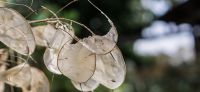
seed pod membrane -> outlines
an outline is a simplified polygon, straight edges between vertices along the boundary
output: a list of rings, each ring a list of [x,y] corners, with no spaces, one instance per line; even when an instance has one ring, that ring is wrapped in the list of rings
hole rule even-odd
[[[26,55],[31,55],[33,52],[35,48],[35,42],[33,34],[31,28],[29,24],[23,16],[16,11],[12,9],[8,8],[5,8],[1,7],[0,10],[0,41],[12,49],[21,54]]]
[[[83,45],[78,42],[75,44],[65,44],[60,51],[58,58],[58,66],[60,71],[66,76],[73,81],[79,82],[80,83],[85,82],[90,79],[93,75],[95,70],[95,62],[96,64],[95,54],[94,54],[89,50],[83,46]]]
[[[3,81],[8,84],[12,86],[21,87],[26,87],[30,84],[31,80],[31,76],[32,78],[30,68],[31,67],[27,64],[23,64],[25,63],[21,64],[10,69],[6,71],[0,73],[0,81]]]
[[[82,83],[77,83],[79,82],[72,81],[72,83],[76,89],[80,90],[81,91],[87,91],[85,92],[90,91],[92,91],[96,89],[99,85],[99,83],[92,78],[90,79],[86,82]]]
[[[57,63],[57,58],[59,51],[64,44],[67,43],[71,43],[73,39],[74,33],[73,28],[72,30],[70,29],[65,25],[62,27],[63,29],[60,28],[56,29],[55,26],[51,25],[52,26],[48,28],[49,30],[47,31],[52,30],[56,30],[55,34],[54,35],[52,40],[50,41],[49,46],[46,50],[43,57],[44,62],[48,70],[52,72],[53,73],[57,74],[61,74],[61,73],[58,68]]]
[[[48,79],[41,70],[39,70],[33,67],[31,67],[27,64],[25,64],[23,63],[8,70],[0,73],[0,81],[2,81],[12,86],[14,86],[22,88],[23,92],[50,92],[50,88]]]
[[[2,72],[6,71],[6,61],[8,57],[8,51],[5,49],[0,49],[0,72]],[[0,81],[0,92],[4,92],[4,85],[5,87],[4,83],[5,82]]]
[[[125,63],[122,55],[119,49],[117,48],[119,47],[115,47],[110,53],[103,55],[97,55],[97,63],[96,70],[94,75],[94,79],[98,82],[107,87],[111,89],[114,89],[120,86],[123,82],[125,78],[126,70]]]
[[[58,68],[57,65],[57,60],[58,52],[54,52],[57,51],[55,49],[47,48],[44,54],[43,59],[46,66],[48,70],[52,72],[53,73],[58,74],[62,74]]]
[[[22,88],[23,92],[50,92],[50,84],[48,79],[42,71],[36,68],[32,67],[30,68],[31,72],[32,78],[30,85],[28,87],[24,87]]]
[[[37,45],[42,46],[48,47],[48,45],[52,40],[57,30],[50,24],[41,26],[32,27],[33,32],[36,42]]]
[[[96,54],[104,54],[108,53],[115,47],[116,43],[115,42],[108,39],[106,37],[100,36],[94,35],[96,36],[91,36],[87,38],[85,38],[79,42],[82,43],[83,47],[84,46],[91,51]]]

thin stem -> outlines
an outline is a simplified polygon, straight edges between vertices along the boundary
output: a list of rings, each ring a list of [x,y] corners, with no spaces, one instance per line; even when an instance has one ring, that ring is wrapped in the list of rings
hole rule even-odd
[[[57,19],[60,24],[63,24],[58,20],[63,20],[72,22],[84,27],[85,28],[93,35],[95,35],[88,27],[83,24],[73,20],[69,19],[62,18],[58,18],[58,17],[54,12],[43,6],[42,7],[42,8],[47,10],[53,14],[56,18],[53,20]],[[51,19],[51,18],[50,17],[50,19]]]
[[[112,38],[112,40],[116,43],[118,39],[118,33],[114,24],[110,18],[99,8],[93,3],[89,0],[87,1],[102,14],[106,17],[108,21],[111,26],[110,30],[109,31],[106,35],[111,36],[112,36]],[[110,34],[113,34],[117,36],[115,37]],[[110,37],[109,36],[109,38],[110,38]]]
[[[43,22],[52,21],[57,19],[61,20],[68,21],[72,22],[83,27],[87,30],[93,35],[95,35],[95,33],[85,25],[81,23],[70,19],[60,18],[46,18],[48,19],[37,20],[29,21],[30,25],[32,23]]]
[[[22,71],[27,63],[26,61],[24,64],[23,62],[23,65],[21,69],[18,70],[20,71],[17,71],[13,74],[16,75]],[[9,77],[9,79],[10,79],[10,78]]]
[[[38,64],[38,63],[31,55],[30,58],[34,63]]]
[[[31,17],[29,16],[33,15],[34,12],[32,12],[25,16],[25,18]]]
[[[70,2],[66,5],[57,11],[56,14],[57,14],[67,7],[68,6],[77,1],[79,0],[74,0]]]
[[[89,3],[99,11],[105,16],[111,25],[112,26],[114,26],[113,22],[112,22],[108,16],[100,9],[93,3],[89,0],[88,1]]]
[[[61,22],[58,17],[54,12],[47,8],[43,6],[41,7],[46,10],[47,10],[55,16],[57,18],[55,18],[60,25],[63,26],[64,26]],[[67,33],[68,34],[77,41],[79,41],[78,37],[74,36],[71,35],[71,34],[64,30],[61,30]]]
[[[29,61],[30,56],[28,56],[25,61],[25,63],[23,63],[23,65],[21,69],[17,72],[16,71],[15,75],[22,71],[26,64],[28,64],[28,59]]]
[[[40,6],[44,9],[47,10],[51,13],[57,18],[58,18],[58,16],[51,10],[43,6]],[[59,19],[57,19],[57,20],[58,20]]]

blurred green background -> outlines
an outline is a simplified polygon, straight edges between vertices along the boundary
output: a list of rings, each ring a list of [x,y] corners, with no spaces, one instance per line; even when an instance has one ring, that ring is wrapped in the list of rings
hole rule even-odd
[[[200,67],[199,62],[200,41],[199,43],[200,35],[200,0],[92,0],[100,9],[106,13],[115,24],[119,34],[119,38],[118,45],[122,52],[127,66],[127,73],[125,82],[119,88],[114,90],[114,92],[200,92]],[[58,16],[78,21],[86,25],[93,30],[97,34],[102,35],[109,31],[109,24],[105,17],[98,11],[89,4],[87,0],[79,0],[79,1],[69,6],[59,13]],[[9,5],[8,6],[17,10],[30,20],[43,19],[53,16],[47,11],[40,8],[44,6],[55,12],[70,2],[72,0],[34,0],[32,8],[37,11],[38,14],[30,14],[30,10],[23,8],[25,7]],[[79,92],[72,85],[69,79],[63,76],[55,75],[50,92]],[[42,58],[45,48],[41,47],[37,47],[37,49],[33,55],[33,56],[40,64],[34,65],[45,71],[43,72],[47,75],[50,81],[53,74],[48,71],[43,65]],[[87,31],[78,25],[74,25],[76,33],[79,37],[84,37],[88,35]],[[30,5],[30,0],[7,0],[10,2]],[[94,92],[111,92],[113,91],[103,86],[99,86]]]

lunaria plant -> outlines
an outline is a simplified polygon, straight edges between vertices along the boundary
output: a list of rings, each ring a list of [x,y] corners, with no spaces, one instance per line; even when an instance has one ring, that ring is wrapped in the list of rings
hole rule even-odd
[[[2,85],[5,83],[15,87],[20,87],[23,92],[50,92],[50,88],[48,79],[42,71],[28,64],[29,57],[33,60],[31,56],[35,49],[36,45],[46,47],[43,57],[44,64],[48,70],[54,74],[63,75],[70,79],[75,88],[81,91],[94,91],[100,84],[110,89],[115,89],[119,87],[124,81],[126,72],[126,68],[124,60],[121,52],[117,45],[118,38],[118,34],[113,22],[109,18],[106,14],[105,14],[89,0],[88,1],[89,3],[106,17],[111,27],[107,33],[107,34],[101,36],[96,34],[85,25],[73,20],[63,18],[59,18],[55,13],[46,7],[42,6],[42,8],[54,15],[53,17],[40,20],[34,20],[28,21],[19,13],[13,9],[4,7],[0,8],[0,41],[4,44],[9,48],[9,52],[5,49],[0,50],[0,54],[4,55],[4,59],[2,56],[0,59],[0,92],[2,92],[4,89]],[[72,24],[76,24],[85,28],[93,35],[81,39],[76,36]],[[38,22],[43,22],[46,24],[32,27],[29,25]],[[11,63],[15,63],[16,65],[8,69],[5,68]],[[25,59],[20,55],[27,56],[27,59]],[[13,50],[14,51],[19,54],[13,54]],[[9,56],[11,60],[6,59]],[[19,59],[15,60],[16,56]],[[29,6],[28,8],[33,11]],[[77,42],[73,42],[74,39]],[[11,58],[14,57],[14,59]]]

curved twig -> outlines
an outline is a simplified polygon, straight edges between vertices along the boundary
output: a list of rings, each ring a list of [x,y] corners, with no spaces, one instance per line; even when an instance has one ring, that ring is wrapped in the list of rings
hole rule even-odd
[[[66,5],[57,11],[56,14],[57,14],[67,7],[68,6],[77,1],[79,0],[74,0],[70,2]]]
[[[62,18],[46,18],[48,19],[37,20],[29,21],[30,24],[40,22],[45,22],[50,21],[57,20],[57,19],[66,21],[75,23],[76,24],[83,27],[87,30],[93,35],[95,35],[95,33],[89,28],[85,25],[81,23],[74,20]]]

